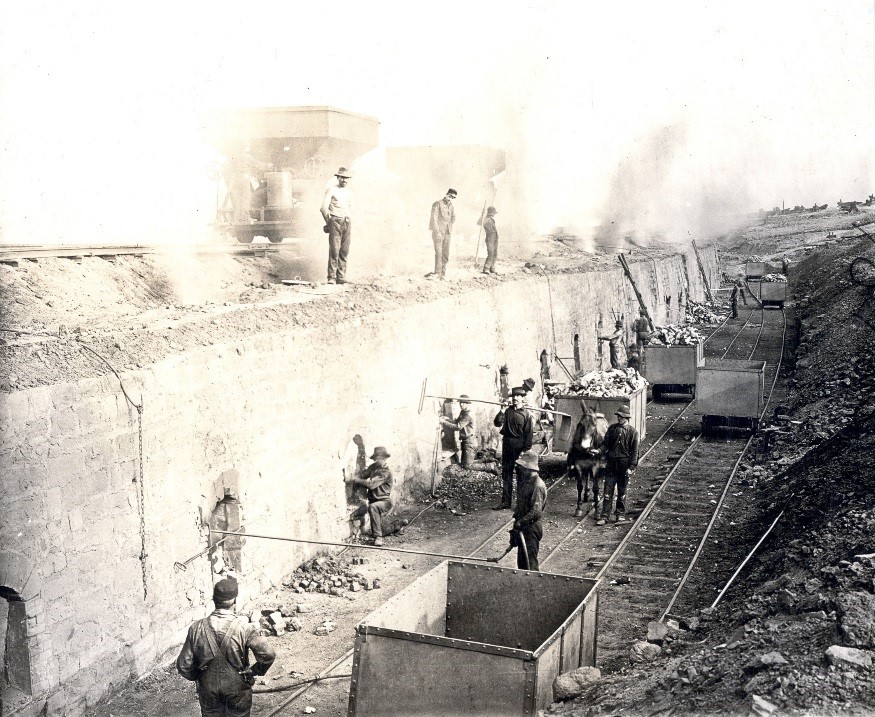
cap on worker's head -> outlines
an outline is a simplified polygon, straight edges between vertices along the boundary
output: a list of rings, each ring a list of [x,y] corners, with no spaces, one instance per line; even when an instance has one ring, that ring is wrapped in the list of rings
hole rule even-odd
[[[496,208],[493,206],[491,206],[487,208],[486,212],[487,216],[496,214],[497,212]]]
[[[511,396],[525,396],[527,392],[524,387],[513,387],[511,391]]]
[[[533,378],[528,378],[523,381],[523,387],[528,391],[532,391],[535,387],[536,383]]]
[[[345,167],[340,167],[335,175],[336,177],[351,178],[352,176],[351,172]]]
[[[624,417],[628,419],[631,415],[630,409],[626,406],[622,406],[616,411],[615,415]]]
[[[457,193],[455,189],[451,188],[449,188],[446,193],[447,196],[450,196],[454,198],[457,197]]]
[[[221,602],[236,599],[238,595],[238,582],[232,578],[225,578],[215,583],[213,590],[213,598],[214,602]]]
[[[391,457],[387,450],[384,446],[377,446],[374,450],[373,454],[370,459],[374,460],[380,458],[386,458]]]
[[[461,394],[459,397],[459,403],[462,404],[467,405],[471,402],[467,399],[469,399],[469,396],[465,394]]]
[[[620,321],[619,319],[615,321],[615,327],[617,328],[621,328],[623,327],[623,323],[621,319]]]
[[[539,465],[538,456],[531,452],[525,452],[516,460],[516,464],[533,471],[539,471]]]

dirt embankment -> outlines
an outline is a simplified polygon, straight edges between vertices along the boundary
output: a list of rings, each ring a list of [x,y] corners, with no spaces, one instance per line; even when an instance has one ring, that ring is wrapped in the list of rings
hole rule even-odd
[[[694,597],[704,610],[690,617],[694,630],[672,630],[662,644],[662,653],[650,665],[633,665],[605,678],[592,695],[553,707],[550,712],[573,715],[746,715],[750,714],[875,715],[875,517],[875,364],[875,289],[854,284],[847,273],[851,260],[861,254],[875,261],[875,245],[866,240],[820,249],[794,269],[790,286],[798,301],[800,341],[797,353],[789,357],[788,422],[784,422],[769,457],[746,464],[739,479],[757,488],[757,497],[748,505],[749,516],[734,515],[722,520],[713,538],[714,544],[737,545],[742,557],[778,518],[774,528],[715,609],[709,608],[715,594],[711,588]],[[709,564],[709,552],[703,554],[702,564]]]

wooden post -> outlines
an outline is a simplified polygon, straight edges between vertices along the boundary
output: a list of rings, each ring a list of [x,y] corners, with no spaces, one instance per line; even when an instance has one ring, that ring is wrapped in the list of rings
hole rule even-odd
[[[633,289],[640,307],[648,321],[649,325],[652,327],[654,326],[653,322],[642,297],[632,276],[627,262],[624,255],[621,252],[618,257],[624,271]]]
[[[704,266],[696,244],[694,239],[691,241],[699,269],[702,277],[707,298],[709,302],[713,302],[713,296],[711,292]]]

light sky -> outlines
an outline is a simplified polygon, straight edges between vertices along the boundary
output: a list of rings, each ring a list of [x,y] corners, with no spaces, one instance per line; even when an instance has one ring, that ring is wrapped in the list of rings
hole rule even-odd
[[[505,147],[510,152],[517,220],[533,233],[568,223],[582,228],[612,220],[636,231],[682,236],[704,232],[713,207],[732,212],[864,198],[875,189],[875,29],[872,1],[772,2],[487,2],[447,0],[435,5],[393,2],[154,2],[146,4],[83,1],[5,3],[0,13],[0,240],[5,243],[195,241],[213,219],[216,190],[205,177],[210,153],[201,141],[199,117],[215,107],[327,105],[379,118],[382,146],[466,143]]]

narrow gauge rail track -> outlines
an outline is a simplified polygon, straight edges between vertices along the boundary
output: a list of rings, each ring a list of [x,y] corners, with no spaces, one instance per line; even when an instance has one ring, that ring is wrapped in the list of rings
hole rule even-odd
[[[696,435],[644,508],[636,521],[613,551],[596,551],[587,564],[593,568],[594,577],[603,579],[600,597],[599,652],[601,665],[608,666],[626,660],[629,642],[646,634],[646,624],[669,614],[695,564],[740,463],[754,436],[739,438],[735,432],[725,431],[711,436]],[[746,322],[749,335],[757,328],[756,337],[742,336],[728,348],[735,358],[765,359],[767,395],[763,415],[767,411],[779,370],[786,327],[785,315],[782,310],[775,312],[761,311],[761,326]]]
[[[576,501],[576,486],[563,477],[548,484],[548,507],[545,519],[545,539],[542,543],[542,569],[568,574],[592,576],[593,568],[607,563],[608,555],[600,560],[597,556],[587,559],[587,553],[617,546],[623,541],[623,533],[615,527],[596,528],[591,525],[591,504],[582,519],[573,518]],[[691,434],[698,434],[698,421],[685,413],[693,402],[683,399],[648,406],[658,406],[659,413],[648,417],[649,437],[642,447],[642,456],[636,482],[644,474],[650,475],[646,496],[631,506],[633,513],[650,499],[686,455]],[[762,332],[762,321],[756,325],[753,320],[762,314],[762,310],[751,310],[742,326],[726,320],[706,338],[706,356],[724,357],[733,346],[737,352],[752,341],[739,341],[741,334],[755,332],[754,345]],[[510,520],[486,536],[465,554],[472,556],[501,553],[507,545]],[[287,713],[294,701],[306,691],[308,687],[302,687],[290,695],[264,717],[274,717]],[[565,470],[565,457],[548,454],[541,458],[546,471],[560,472]],[[353,654],[351,649],[319,673],[322,677],[336,670],[346,670]],[[347,689],[347,683],[343,681],[332,684],[331,689]],[[507,565],[515,564],[515,552],[502,561]],[[632,524],[621,524],[631,532]],[[736,452],[738,442],[732,442]],[[599,631],[604,628],[600,619]]]
[[[40,259],[63,258],[78,260],[88,257],[95,257],[110,260],[123,256],[163,255],[172,256],[182,253],[201,255],[229,255],[258,256],[268,253],[275,253],[296,247],[294,241],[286,244],[266,244],[228,245],[213,244],[186,246],[172,245],[44,245],[5,245],[0,248],[0,263],[13,264],[23,260],[39,261]]]
[[[589,522],[590,504],[582,520],[573,517],[577,486],[562,477],[548,484],[548,509],[546,519],[543,566],[574,536],[584,535],[586,531],[581,526]],[[648,419],[651,438],[644,444],[641,462],[660,467],[666,462],[675,462],[682,451],[677,451],[672,444],[673,435],[689,431],[689,427],[680,423],[690,402],[685,400],[680,403],[661,404],[667,412]],[[468,556],[501,553],[506,546],[511,522],[508,521],[485,537],[477,539],[476,547],[468,548]],[[751,313],[741,327],[726,320],[714,329],[705,340],[706,350],[710,341],[719,346],[718,356],[725,352],[727,342],[731,343],[750,321]],[[265,717],[275,717],[289,712],[294,702],[309,689],[308,685],[297,689],[266,713]],[[325,676],[336,670],[347,672],[352,659],[353,650],[349,649],[318,674]],[[565,472],[565,459],[548,454],[541,459],[547,471]],[[552,564],[549,569],[571,575],[582,574],[584,567],[580,560],[574,559],[568,568]],[[329,689],[349,689],[346,680],[331,684]],[[507,564],[513,564],[515,552],[503,560]],[[612,535],[613,540],[618,543],[622,536]],[[349,549],[356,549],[354,543]],[[563,565],[569,561],[564,558]]]

